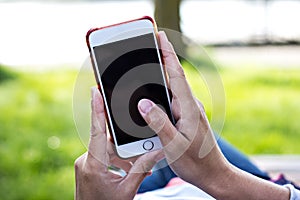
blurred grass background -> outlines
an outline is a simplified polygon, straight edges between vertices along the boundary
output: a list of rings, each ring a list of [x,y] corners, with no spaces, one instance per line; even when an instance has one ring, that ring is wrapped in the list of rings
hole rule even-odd
[[[73,167],[74,159],[83,153],[84,149],[76,135],[76,130],[73,123],[72,106],[72,95],[74,79],[76,76],[76,71],[56,71],[35,73],[19,72],[12,72],[2,66],[0,68],[0,108],[1,112],[0,119],[0,195],[1,199],[72,199],[74,191],[74,177]]]
[[[250,68],[245,67],[241,68],[221,68],[219,72],[224,84],[226,99],[226,110],[225,123],[223,129],[220,135],[246,154],[299,154],[300,151],[298,142],[300,137],[300,125],[299,121],[300,113],[299,105],[300,93],[300,69],[292,68],[279,68],[271,67],[259,68],[254,66]],[[202,98],[203,89],[199,91],[197,80],[198,76],[185,70],[195,95],[201,100],[206,108],[206,112],[210,117],[211,111],[206,107],[211,103],[209,98]]]
[[[0,0],[0,18],[6,19],[1,21],[0,44],[1,62],[10,66],[0,66],[0,199],[10,200],[25,199],[73,199],[75,185],[74,170],[73,166],[75,159],[85,151],[84,145],[87,134],[82,137],[84,142],[80,141],[74,124],[72,104],[74,84],[78,74],[78,70],[86,56],[87,51],[84,39],[87,29],[96,26],[103,26],[147,15],[154,17],[159,26],[182,32],[200,44],[210,46],[209,53],[214,56],[220,65],[219,74],[223,81],[226,97],[226,111],[225,122],[221,136],[247,154],[300,154],[299,142],[300,130],[300,110],[298,105],[300,86],[299,31],[298,20],[300,1],[287,1],[283,0],[239,1],[150,0],[136,1],[100,1],[38,0],[34,1],[22,0]],[[223,112],[218,109],[212,110],[212,103],[210,94],[200,75],[212,76],[218,75],[200,68],[201,75],[184,63],[185,71],[194,92],[203,103],[210,119]],[[84,95],[79,91],[76,103],[83,106],[78,109],[77,118],[82,124],[82,129],[88,132],[89,120],[88,112],[89,102],[89,90]],[[197,47],[188,53],[199,66],[212,64],[205,52],[198,54]],[[174,37],[172,44],[179,42],[178,54],[186,48],[180,42],[182,38]],[[82,81],[87,77],[92,82],[91,74],[86,74]],[[63,63],[74,63],[66,68]],[[224,104],[223,98],[217,100]],[[13,70],[12,66],[21,70]]]
[[[78,137],[73,120],[72,104],[73,86],[78,72],[74,70],[56,70],[40,72],[30,72],[14,71],[1,65],[0,70],[0,107],[1,111],[0,120],[0,197],[7,199],[72,199],[75,186],[73,164],[75,159],[82,154],[85,150]],[[298,142],[300,126],[299,122],[300,110],[298,104],[300,97],[300,69],[263,68],[259,69],[254,67],[241,69],[233,68],[220,68],[220,74],[223,80],[226,96],[226,122],[221,135],[247,154],[299,154]],[[186,65],[185,70],[193,89],[197,96],[201,96],[202,88],[198,88],[199,75],[192,72]],[[204,105],[210,104],[204,97],[203,101]]]

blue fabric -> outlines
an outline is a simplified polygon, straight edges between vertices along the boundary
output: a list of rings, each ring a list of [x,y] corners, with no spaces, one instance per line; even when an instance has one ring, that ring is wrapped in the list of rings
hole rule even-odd
[[[138,193],[141,193],[158,189],[162,188],[167,185],[167,184],[172,178],[176,177],[176,175],[171,169],[168,165],[165,159],[161,161],[154,167],[154,168],[151,176],[146,177],[142,183],[138,191]]]
[[[229,162],[238,168],[254,175],[262,178],[267,180],[271,180],[270,179],[269,175],[265,172],[261,170],[253,163],[248,159],[246,155],[245,155],[239,151],[234,147],[223,139],[219,138],[217,141],[220,148],[223,154]]]
[[[267,173],[261,170],[254,164],[242,153],[235,148],[223,139],[219,138],[217,142],[222,152],[228,161],[235,166],[239,168],[256,176],[260,177],[264,179],[269,180],[270,178]],[[150,191],[164,187],[172,178],[176,177],[176,175],[167,164],[165,160],[161,160],[155,167],[151,176],[146,177],[144,181],[142,183],[137,193],[141,193],[145,192]]]

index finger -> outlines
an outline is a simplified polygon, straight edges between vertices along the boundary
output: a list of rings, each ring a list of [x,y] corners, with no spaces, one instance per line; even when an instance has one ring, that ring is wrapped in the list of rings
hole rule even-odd
[[[106,128],[105,119],[105,114],[103,101],[102,97],[100,93],[96,87],[93,87],[91,90],[92,97],[91,106],[91,122],[90,139],[88,149],[88,155],[87,159],[95,159],[103,164],[107,165],[107,148],[106,150],[107,142]]]
[[[172,45],[168,40],[166,35],[163,31],[158,33],[163,56],[163,58],[167,73],[169,77],[170,88],[174,97],[174,98],[179,100],[181,105],[184,110],[190,104],[189,100],[193,100],[193,96],[191,90],[185,77],[185,75],[182,67],[174,50]]]

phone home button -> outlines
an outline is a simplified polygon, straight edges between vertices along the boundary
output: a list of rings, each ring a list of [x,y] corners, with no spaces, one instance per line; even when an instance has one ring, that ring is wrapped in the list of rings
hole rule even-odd
[[[143,148],[148,151],[150,151],[152,148],[153,150],[154,144],[152,141],[148,140],[143,143]]]

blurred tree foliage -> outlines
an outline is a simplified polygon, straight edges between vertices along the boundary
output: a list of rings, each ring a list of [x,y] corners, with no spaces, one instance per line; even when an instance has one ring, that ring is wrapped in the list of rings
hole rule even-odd
[[[4,66],[0,64],[0,83],[5,81],[8,80],[16,78],[17,74],[10,70],[9,70]]]

